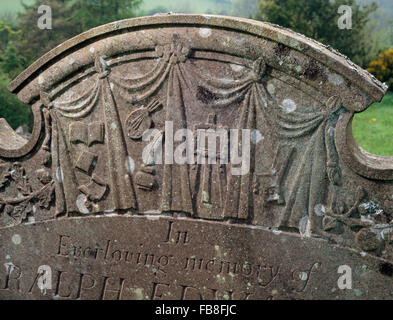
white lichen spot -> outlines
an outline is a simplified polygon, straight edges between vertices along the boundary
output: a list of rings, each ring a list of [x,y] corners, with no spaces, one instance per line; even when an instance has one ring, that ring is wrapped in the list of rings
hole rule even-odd
[[[135,163],[131,156],[127,156],[126,158],[126,162],[125,163],[126,169],[128,173],[133,174],[135,167]]]
[[[272,95],[276,94],[275,93],[275,86],[271,83],[270,82],[267,86],[267,91]]]
[[[344,81],[343,77],[341,75],[335,74],[329,74],[328,77],[328,81],[334,85],[337,86],[341,85]]]
[[[297,107],[294,101],[290,99],[284,99],[282,102],[281,106],[285,112],[290,113],[295,111]]]
[[[45,80],[43,76],[41,74],[38,78],[38,83],[39,85],[43,85],[45,82]]]
[[[275,229],[272,230],[273,234],[278,235],[279,235],[283,232],[282,231]]]
[[[308,275],[307,272],[301,272],[299,273],[299,277],[302,281],[306,281],[308,279]]]
[[[300,73],[301,71],[302,73],[302,67],[299,65],[298,64],[295,68],[296,72]]]
[[[216,274],[217,282],[220,284],[224,284],[226,280],[225,281],[225,277],[224,277],[219,274],[217,276]]]
[[[12,257],[10,255],[6,255],[5,259],[8,260]]]
[[[200,28],[199,33],[200,36],[204,38],[208,38],[212,33],[212,30],[209,28]]]
[[[75,63],[75,59],[71,57],[72,58],[69,58],[68,62],[71,66],[72,65]]]
[[[251,131],[251,140],[253,144],[257,144],[258,143],[262,140],[264,139],[264,138],[259,130],[255,129]]]
[[[232,70],[236,72],[239,72],[243,70],[245,68],[241,65],[235,64],[230,64]]]
[[[356,288],[354,290],[355,296],[360,297],[363,295],[363,292],[360,290]]]
[[[114,122],[110,124],[112,125],[111,126],[110,125],[111,129],[115,130],[117,127],[117,126]]]
[[[88,214],[89,213],[89,209],[86,206],[86,202],[87,198],[86,195],[82,194],[79,194],[76,201],[76,205],[80,212],[84,214]]]
[[[281,33],[277,33],[279,34],[277,36],[279,41],[282,42],[286,42],[287,38],[287,36]]]
[[[92,53],[96,52],[95,51],[95,48],[94,47],[90,47],[89,51]]]
[[[328,132],[329,136],[333,137],[334,135],[335,130],[334,127],[329,127]]]
[[[133,289],[132,291],[134,294],[136,298],[136,300],[142,300],[144,299],[143,288],[135,288],[137,289]]]
[[[364,257],[368,254],[366,252],[362,252],[359,254],[363,257]]]
[[[114,88],[114,83],[111,82],[110,85],[110,90],[112,91]]]
[[[326,210],[323,204],[317,204],[316,206],[315,204],[314,210],[315,214],[319,216],[324,216],[326,211]]]
[[[14,234],[12,237],[12,241],[15,245],[19,245],[20,244],[22,240],[20,235],[18,234]]]
[[[279,62],[280,67],[283,63],[283,61],[279,61]]]
[[[236,40],[235,38],[235,43],[239,46],[243,46],[245,42],[245,39],[243,38],[237,38]]]

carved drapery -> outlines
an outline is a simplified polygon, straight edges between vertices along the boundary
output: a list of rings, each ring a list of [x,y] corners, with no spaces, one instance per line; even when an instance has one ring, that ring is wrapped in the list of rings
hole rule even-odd
[[[52,139],[52,171],[56,173],[55,183],[56,187],[56,213],[60,214],[64,212],[79,212],[86,213],[93,212],[112,211],[118,209],[138,209],[133,188],[129,160],[117,108],[108,79],[109,70],[104,60],[101,56],[96,62],[97,79],[94,86],[85,94],[71,101],[50,103],[48,107],[53,122]],[[102,165],[109,174],[110,180],[105,182],[95,168],[100,158],[107,161]],[[94,122],[91,116],[92,112],[96,113],[102,113],[103,122]]]
[[[151,214],[181,212],[196,218],[216,220],[228,219],[242,223],[300,232],[303,236],[319,235],[342,243],[347,240],[367,251],[378,250],[391,241],[392,185],[391,158],[371,155],[357,147],[352,137],[350,124],[354,113],[381,99],[386,88],[343,57],[314,42],[271,25],[255,23],[234,23],[228,18],[178,16],[174,18],[157,16],[100,28],[79,40],[66,43],[36,63],[14,81],[10,88],[24,103],[32,103],[35,123],[31,141],[15,140],[10,129],[0,128],[0,138],[4,137],[0,149],[0,226],[10,226],[29,221],[47,220],[66,215],[128,213]],[[242,154],[249,152],[241,140],[247,136],[243,129],[251,129],[250,170],[242,175],[234,175],[232,170],[242,166],[234,163],[218,164],[161,164],[155,162],[155,152],[162,141],[166,152],[166,142],[174,137],[165,136],[164,121],[172,121],[174,133],[179,129],[240,129],[238,139],[228,136]],[[144,131],[154,127],[153,143],[142,138]],[[205,150],[194,146],[192,157],[206,157]],[[140,156],[144,147],[150,148],[148,161],[143,163]],[[184,142],[174,141],[173,150]]]
[[[53,171],[57,172],[56,187],[58,191],[57,212],[72,211],[79,211],[78,202],[81,193],[86,195],[86,200],[99,203],[107,192],[111,201],[108,205],[95,210],[136,209],[137,205],[130,175],[127,171],[127,152],[121,131],[122,126],[116,112],[116,103],[112,90],[115,86],[121,94],[121,98],[133,104],[143,101],[148,101],[166,83],[165,121],[173,121],[173,131],[187,128],[187,114],[184,96],[198,97],[202,95],[198,102],[214,114],[218,109],[235,104],[239,106],[239,115],[236,128],[240,129],[239,144],[239,152],[242,153],[242,129],[256,130],[256,117],[261,119],[279,138],[279,145],[295,145],[294,140],[309,136],[304,152],[295,154],[300,163],[285,184],[284,200],[277,226],[300,229],[304,221],[313,225],[322,225],[314,213],[315,206],[324,202],[328,178],[333,183],[338,183],[339,171],[332,133],[334,129],[334,115],[341,106],[341,101],[334,97],[328,100],[327,105],[322,107],[324,111],[309,113],[287,112],[273,99],[266,89],[263,80],[266,69],[266,65],[262,58],[257,59],[251,68],[246,71],[241,79],[219,79],[202,73],[189,57],[190,48],[174,40],[171,45],[155,47],[159,58],[151,71],[141,77],[123,77],[108,67],[104,57],[96,58],[96,70],[98,74],[95,85],[87,92],[73,101],[63,102],[55,102],[51,111],[53,122],[53,144],[54,152]],[[251,144],[250,155],[251,163],[249,172],[243,175],[232,175],[227,173],[228,180],[224,199],[231,199],[222,207],[203,208],[193,188],[189,164],[164,164],[162,188],[161,210],[184,212],[206,218],[228,218],[249,219],[252,208],[253,198],[252,187],[254,179],[255,153],[257,146]],[[72,122],[76,122],[89,117],[92,111],[100,106],[104,115],[104,131],[111,181],[105,182],[88,166],[81,169],[90,176],[91,182],[83,185],[78,180],[75,169],[79,165],[72,162],[79,158],[75,153],[75,146],[67,135]],[[89,141],[79,141],[78,145],[83,146],[85,154],[80,155],[82,162],[94,163],[99,155],[85,150],[90,148]],[[90,184],[102,186],[100,196],[88,193]],[[111,152],[110,145],[119,144],[120,153]],[[227,172],[233,166],[229,163]]]

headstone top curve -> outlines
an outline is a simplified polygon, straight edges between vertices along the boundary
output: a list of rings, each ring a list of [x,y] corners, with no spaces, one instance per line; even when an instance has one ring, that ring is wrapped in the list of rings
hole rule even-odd
[[[176,14],[170,13],[128,19],[112,22],[89,30],[68,40],[56,47],[36,61],[13,80],[9,86],[9,90],[15,93],[19,92],[25,85],[38,76],[40,72],[75,50],[79,46],[97,39],[126,30],[130,32],[144,28],[178,26],[201,26],[224,29],[229,29],[243,33],[247,33],[279,43],[302,52],[330,68],[346,78],[352,83],[371,97],[370,103],[380,101],[388,88],[382,83],[369,73],[352,62],[346,57],[335,50],[303,35],[283,27],[271,23],[236,17],[212,15]],[[358,111],[364,110],[367,106],[361,106]]]

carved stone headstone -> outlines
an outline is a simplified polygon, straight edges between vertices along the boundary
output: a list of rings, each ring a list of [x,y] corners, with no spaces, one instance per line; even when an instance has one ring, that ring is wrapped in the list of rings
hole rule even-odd
[[[0,299],[312,299],[393,298],[393,159],[369,154],[357,146],[352,135],[351,123],[354,113],[364,111],[371,103],[382,100],[386,87],[340,54],[308,38],[274,25],[243,19],[214,16],[180,15],[160,15],[116,22],[90,30],[60,45],[33,64],[10,84],[9,88],[25,103],[30,104],[34,115],[34,127],[30,141],[20,137],[3,121],[0,132]]]

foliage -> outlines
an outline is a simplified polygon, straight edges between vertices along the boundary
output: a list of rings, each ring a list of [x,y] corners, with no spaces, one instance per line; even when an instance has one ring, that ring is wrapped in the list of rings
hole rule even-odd
[[[377,78],[381,81],[386,83],[389,86],[390,90],[393,90],[393,49],[389,49],[384,52],[378,55],[378,59],[371,61],[367,69],[371,73]]]
[[[346,55],[356,63],[361,65],[365,65],[364,57],[367,55],[367,52],[365,28],[370,19],[370,14],[377,9],[377,5],[373,3],[364,6],[357,4],[355,0],[333,0],[329,1],[323,0],[261,0],[258,7],[258,12],[255,17],[255,19],[267,21],[286,27],[331,46],[340,52]],[[338,29],[338,9],[340,5],[352,6],[352,29]]]
[[[13,43],[14,42],[9,42],[7,45],[6,49],[1,53],[0,58],[0,63],[1,71],[3,72],[11,78],[13,78],[17,76],[24,68],[25,61],[24,57],[21,56],[16,48]]]
[[[0,116],[6,118],[12,128],[16,128],[21,124],[31,123],[31,113],[28,107],[19,102],[17,98],[8,91],[7,86],[11,80],[36,59],[49,51],[60,43],[93,27],[113,21],[135,16],[135,11],[142,0],[37,0],[26,4],[22,4],[25,10],[18,14],[15,24],[9,19],[0,20]],[[46,5],[52,8],[52,29],[41,30],[37,25],[38,20],[41,15],[37,12],[40,5]]]
[[[66,4],[67,0],[38,0],[32,5],[25,7],[25,11],[19,14],[18,17],[17,25],[21,32],[21,36],[22,40],[17,43],[17,48],[25,57],[27,64],[29,64],[62,42],[80,33],[82,30],[80,25],[76,24],[70,19],[72,11]],[[37,25],[38,18],[43,14],[38,14],[38,7],[41,5],[47,5],[51,7],[52,11],[52,29],[47,29],[41,30]]]
[[[18,98],[7,89],[7,85],[9,84],[10,80],[5,74],[0,73],[0,116],[6,119],[10,126],[15,129],[20,126],[28,123],[31,129],[32,118],[30,108],[24,104],[19,101]]]
[[[2,19],[0,19],[0,50],[4,50],[7,48],[8,42],[12,40],[13,39],[20,39],[20,31],[16,29],[16,28],[13,23],[8,19],[10,18],[2,17]]]
[[[17,48],[24,56],[29,64],[59,44],[91,28],[110,22],[127,18],[135,17],[135,13],[142,0],[41,0],[37,0],[31,5],[26,5],[24,11],[18,15],[18,27],[21,31],[21,38],[23,41],[18,42]],[[40,5],[46,5],[52,8],[52,29],[48,29],[42,30],[37,27],[37,22],[40,15],[37,11]]]
[[[75,23],[80,26],[83,31],[107,23],[118,20],[135,17],[136,16],[136,12],[143,0],[96,0],[92,1],[86,0],[66,0],[68,6],[72,13],[71,19],[73,23]]]
[[[11,79],[21,72],[23,70],[25,61],[22,55],[21,56],[12,42],[20,40],[20,33],[9,19],[5,19],[0,21],[0,115],[7,119],[8,123],[15,129],[19,126],[24,124],[31,123],[30,109],[19,101],[16,96],[10,93],[7,87]]]
[[[379,47],[376,53],[383,51],[389,48],[393,47],[393,9],[392,0],[356,0],[361,1],[367,4],[373,1],[377,3],[379,7],[377,11],[371,15],[372,22],[375,27],[372,31],[374,33],[367,33],[370,38],[373,39],[376,33],[379,39]],[[372,55],[376,57],[376,54]]]
[[[384,21],[387,23],[385,28],[380,28],[380,21],[382,18],[378,10],[378,12],[374,14],[372,20],[366,25],[365,30],[365,34],[367,38],[364,44],[365,53],[362,65],[367,66],[380,52],[384,51],[393,46],[393,38],[390,39],[393,33],[393,27],[389,27],[390,25],[393,26],[393,20],[388,21],[386,17]]]
[[[19,54],[18,49],[14,46],[13,41],[17,42],[21,40],[21,32],[15,27],[14,23],[7,19],[3,19],[5,20],[0,20],[0,71],[4,72],[8,77],[13,78],[23,70],[25,60],[23,56]]]

